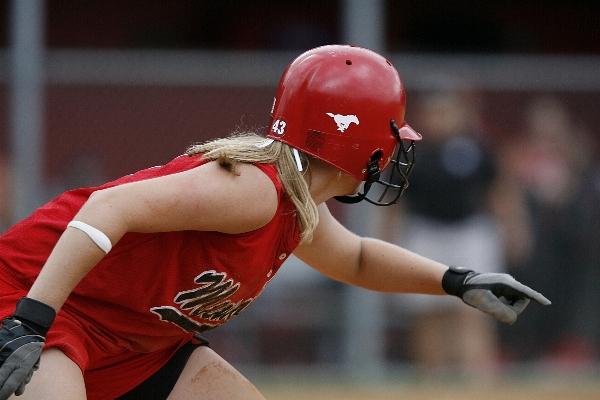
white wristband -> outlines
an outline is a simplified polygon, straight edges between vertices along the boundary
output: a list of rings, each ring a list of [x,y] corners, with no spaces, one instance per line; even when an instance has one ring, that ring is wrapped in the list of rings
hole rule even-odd
[[[75,220],[72,220],[66,227],[73,227],[86,233],[95,244],[106,253],[107,253],[111,250],[112,246],[110,239],[101,231],[83,222]]]

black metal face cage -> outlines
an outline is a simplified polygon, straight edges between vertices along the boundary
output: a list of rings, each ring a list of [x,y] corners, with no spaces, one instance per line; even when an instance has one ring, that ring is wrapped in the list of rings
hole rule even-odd
[[[385,170],[385,176],[383,176],[379,168],[379,161],[382,155],[380,152],[373,155],[367,166],[368,173],[367,180],[364,182],[362,191],[355,195],[347,196],[336,196],[335,199],[343,203],[352,204],[365,200],[370,203],[379,206],[386,206],[397,204],[404,191],[409,185],[408,179],[411,173],[415,163],[415,141],[403,141],[400,137],[399,130],[393,118],[390,122],[392,131],[398,142],[398,149],[396,155],[390,162],[391,165]],[[380,185],[376,187],[372,186],[375,183]],[[376,189],[370,193],[367,197],[372,188]]]

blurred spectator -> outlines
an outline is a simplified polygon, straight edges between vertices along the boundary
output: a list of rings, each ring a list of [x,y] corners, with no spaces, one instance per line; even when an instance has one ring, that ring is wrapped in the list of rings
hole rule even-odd
[[[536,287],[553,301],[553,305],[545,309],[538,309],[508,329],[503,329],[503,341],[518,360],[543,360],[560,367],[581,367],[596,362],[600,342],[600,297],[598,290],[600,283],[600,192],[593,164],[595,144],[589,134],[575,122],[565,105],[555,97],[540,96],[533,99],[525,111],[525,130],[516,142],[512,140],[504,147],[505,187],[512,187],[512,195],[517,196],[522,189],[526,207],[517,212],[523,218],[511,218],[517,225],[506,225],[511,234],[524,240],[510,258],[509,272],[524,282],[535,282]],[[513,212],[505,209],[505,216]]]
[[[409,189],[405,192],[402,204],[407,206],[402,217],[396,214],[392,224],[402,221],[403,228],[398,232],[395,242],[408,249],[446,264],[462,266],[484,272],[501,272],[504,268],[502,248],[496,222],[489,210],[489,198],[496,173],[494,154],[488,149],[478,125],[478,114],[475,95],[469,90],[448,88],[424,93],[411,122],[424,136],[417,149],[417,166],[411,176]],[[453,299],[431,296],[401,295],[397,297],[397,307],[407,306],[406,315],[411,316],[412,346],[412,357],[421,371],[427,374],[462,374],[480,377],[494,369],[497,353],[497,327],[494,320],[478,313]],[[403,207],[390,207],[399,212]]]

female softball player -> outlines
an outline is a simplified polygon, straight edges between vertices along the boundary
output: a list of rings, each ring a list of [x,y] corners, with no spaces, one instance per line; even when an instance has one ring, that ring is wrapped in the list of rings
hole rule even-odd
[[[453,295],[507,323],[512,323],[531,299],[545,305],[550,303],[545,297],[504,274],[482,274],[441,264],[382,241],[355,236],[334,219],[324,202],[334,197],[343,202],[367,201],[379,205],[395,204],[406,187],[414,162],[414,143],[422,138],[404,122],[405,94],[399,73],[386,59],[367,49],[339,45],[316,48],[301,55],[286,68],[278,87],[267,137],[249,133],[196,145],[166,165],[137,172],[101,186],[72,190],[59,196],[7,231],[0,239],[0,359],[0,400],[15,394],[32,399],[198,398],[263,399],[255,387],[210,348],[198,334],[215,327],[238,315],[252,303],[291,253],[327,276],[346,283],[378,291]],[[401,177],[401,184],[391,184],[382,177],[384,169]]]

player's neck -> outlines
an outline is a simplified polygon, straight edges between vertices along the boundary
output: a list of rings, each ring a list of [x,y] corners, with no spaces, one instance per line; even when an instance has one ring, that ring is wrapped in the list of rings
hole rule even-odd
[[[330,199],[335,196],[351,195],[356,193],[360,187],[360,182],[353,178],[349,175],[330,165],[318,159],[312,159],[306,177],[311,196],[317,205]]]

